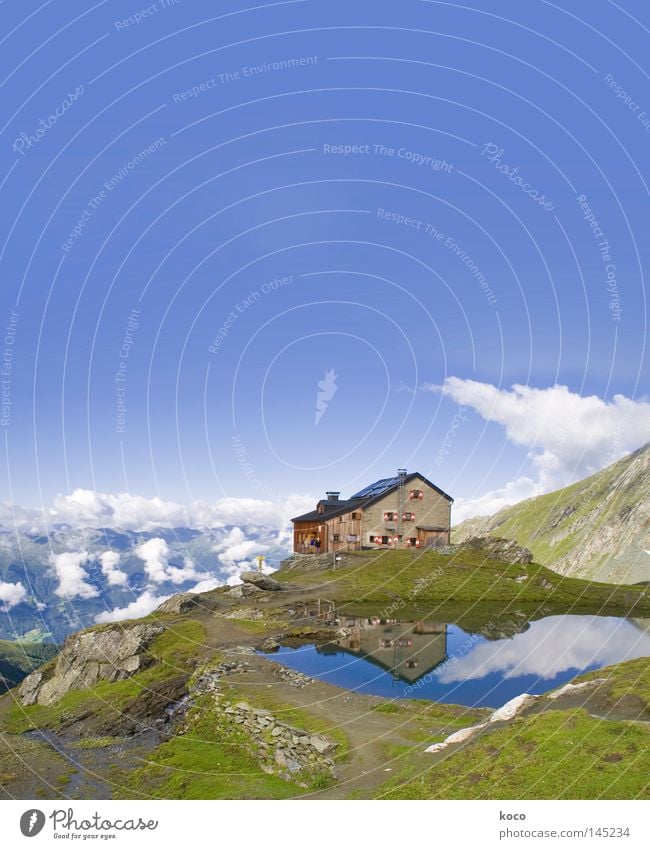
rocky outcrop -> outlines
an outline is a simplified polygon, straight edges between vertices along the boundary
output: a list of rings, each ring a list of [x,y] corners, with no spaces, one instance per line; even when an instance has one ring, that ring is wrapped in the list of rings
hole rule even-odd
[[[178,593],[172,596],[161,604],[154,612],[159,615],[172,614],[185,614],[204,604],[199,595],[189,593]]]
[[[146,650],[154,638],[164,630],[162,626],[154,623],[137,623],[132,625],[117,625],[89,631],[76,633],[67,638],[53,667],[38,670],[30,674],[23,682],[18,691],[21,703],[26,706],[35,704],[52,705],[69,691],[89,688],[101,680],[113,682],[134,675],[150,662]]]
[[[222,662],[217,666],[201,673],[191,688],[189,699],[183,703],[183,710],[187,712],[198,696],[211,695],[216,720],[222,732],[233,740],[238,739],[258,761],[262,770],[307,787],[316,776],[329,775],[335,778],[335,764],[331,756],[338,744],[322,734],[312,733],[281,720],[270,710],[252,705],[247,701],[228,698],[221,692],[221,681],[224,675],[246,673],[249,668],[248,661],[233,660]],[[313,680],[284,667],[277,667],[292,676],[303,678],[309,682]]]
[[[519,716],[535,703],[539,697],[524,693],[512,699],[492,713],[485,722],[464,728],[448,736],[444,741],[433,744],[425,749],[425,753],[435,753],[443,750],[451,745],[465,742],[475,736],[478,732],[488,728],[491,724],[499,722],[508,722]]]
[[[244,583],[253,585],[262,590],[270,592],[285,591],[287,587],[269,576],[258,572],[242,572],[239,577]]]
[[[519,545],[513,540],[500,537],[483,536],[470,538],[457,547],[461,550],[467,550],[480,552],[488,559],[495,560],[511,564],[526,564],[532,562],[534,556],[530,550]]]

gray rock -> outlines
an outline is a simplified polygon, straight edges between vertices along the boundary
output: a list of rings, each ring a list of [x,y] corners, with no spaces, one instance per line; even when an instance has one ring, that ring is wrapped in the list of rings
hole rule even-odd
[[[498,537],[484,536],[482,537],[473,537],[465,541],[458,546],[459,551],[464,549],[483,553],[486,558],[513,564],[528,564],[534,559],[530,550],[519,545],[514,540]]]
[[[262,590],[271,592],[282,591],[287,589],[285,586],[274,579],[268,576],[258,572],[245,572],[240,574],[240,578],[244,583],[253,585]]]
[[[41,683],[43,679],[43,673],[37,670],[28,675],[23,681],[19,689],[19,694],[21,702],[24,706],[28,706],[36,704]]]
[[[88,689],[101,680],[113,682],[131,676],[147,665],[149,658],[143,653],[156,636],[163,632],[164,628],[156,623],[140,623],[131,625],[125,624],[72,634],[65,640],[52,675],[47,681],[38,680],[30,674],[20,687],[19,694],[24,704],[52,705],[70,690]]]
[[[314,749],[321,754],[323,754],[334,749],[335,748],[335,744],[326,738],[320,735],[313,735],[309,738],[309,742]]]
[[[201,604],[201,600],[196,594],[188,593],[178,593],[165,601],[154,611],[159,614],[182,614],[187,613]]]
[[[301,765],[295,760],[291,758],[286,758],[286,767],[291,773],[295,773],[301,771]]]

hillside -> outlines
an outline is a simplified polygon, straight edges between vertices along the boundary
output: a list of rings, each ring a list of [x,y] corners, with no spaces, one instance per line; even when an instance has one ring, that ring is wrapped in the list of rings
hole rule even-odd
[[[56,645],[25,641],[17,642],[0,640],[0,693],[13,687],[20,682],[31,672],[56,654],[57,650]]]
[[[392,685],[389,697],[366,694],[297,672],[284,665],[279,646],[325,644],[348,631],[350,612],[368,604],[386,617],[422,618],[424,609],[437,620],[460,626],[490,644],[527,631],[540,618],[578,610],[606,616],[650,613],[648,588],[610,587],[559,576],[535,564],[507,564],[487,559],[476,552],[458,551],[451,556],[432,552],[370,552],[346,556],[335,572],[323,560],[290,562],[272,578],[248,572],[243,586],[219,588],[204,594],[174,596],[144,619],[100,625],[68,636],[59,654],[0,699],[0,791],[13,798],[136,798],[181,799],[258,798],[369,798],[388,795],[451,798],[472,797],[477,769],[467,770],[467,749],[453,744],[450,763],[424,749],[477,725],[477,752],[487,751],[492,743],[515,747],[516,773],[497,775],[482,766],[480,796],[488,785],[499,798],[537,798],[560,792],[563,798],[635,797],[648,795],[648,755],[642,746],[649,714],[646,658],[601,669],[592,683],[561,698],[538,696],[533,710],[511,720],[494,719],[490,709],[419,699],[403,699]],[[571,785],[587,739],[590,756],[605,764],[605,770],[594,770],[589,787]],[[562,743],[576,747],[576,758],[566,762],[556,754]],[[548,764],[554,765],[554,787],[539,784]],[[342,611],[320,615],[323,600]],[[460,782],[453,775],[454,763],[463,771]],[[525,760],[532,749],[539,752],[534,762]]]
[[[620,583],[634,583],[650,580],[650,490],[650,443],[606,469],[584,480],[560,490],[505,508],[492,516],[470,519],[459,525],[453,532],[453,542],[460,542],[474,536],[493,535],[512,539],[531,550],[536,561],[562,574],[592,580]]]

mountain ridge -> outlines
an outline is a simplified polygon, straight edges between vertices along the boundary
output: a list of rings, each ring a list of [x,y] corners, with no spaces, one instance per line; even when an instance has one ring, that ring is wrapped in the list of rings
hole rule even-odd
[[[481,516],[466,520],[452,531],[454,542],[461,542],[476,536],[498,536],[510,538],[531,550],[536,560],[563,575],[616,583],[635,583],[650,580],[650,487],[650,441],[617,462],[585,479],[553,492],[531,498],[504,508],[491,516]]]

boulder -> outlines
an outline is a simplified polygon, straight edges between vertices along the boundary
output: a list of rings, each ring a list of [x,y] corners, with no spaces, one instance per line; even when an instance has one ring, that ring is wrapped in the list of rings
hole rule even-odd
[[[487,559],[491,559],[513,564],[526,564],[532,562],[534,556],[530,550],[519,545],[513,540],[499,537],[486,536],[482,537],[473,537],[460,544],[457,548],[468,550],[482,552]]]
[[[576,695],[595,688],[606,682],[607,679],[601,678],[575,684],[569,683],[558,689],[548,694],[547,698],[554,700],[564,697]]]
[[[335,748],[335,744],[326,738],[319,735],[312,735],[309,739],[310,744],[318,753],[323,754],[332,750]]]
[[[539,697],[525,693],[515,697],[493,712],[489,717],[488,722],[507,721],[512,719],[519,715],[536,701]]]
[[[196,594],[188,593],[179,593],[172,596],[161,604],[155,611],[158,614],[182,614],[187,613],[201,604],[200,598]]]
[[[19,696],[23,705],[33,704],[51,705],[69,691],[90,688],[100,680],[115,681],[131,676],[147,665],[149,659],[144,652],[154,638],[165,629],[156,623],[139,623],[132,625],[118,625],[73,634],[65,640],[52,673],[47,679],[43,672],[37,671],[26,678],[19,689]]]
[[[285,586],[267,575],[257,572],[242,572],[239,577],[244,583],[253,585],[262,590],[270,592],[282,591],[287,590]]]

